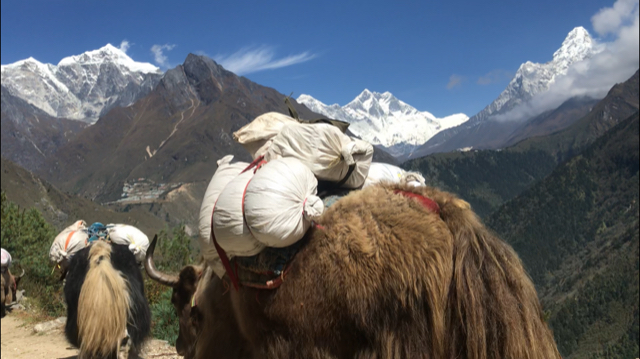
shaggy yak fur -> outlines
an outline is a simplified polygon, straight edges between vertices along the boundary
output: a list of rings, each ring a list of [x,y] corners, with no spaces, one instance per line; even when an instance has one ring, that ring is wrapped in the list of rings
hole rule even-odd
[[[1,278],[1,284],[0,288],[1,296],[0,305],[1,317],[4,317],[6,314],[6,306],[14,302],[17,298],[17,289],[20,281],[24,274],[24,269],[21,275],[17,277],[13,276],[8,268],[3,268],[0,276]]]
[[[243,338],[228,340],[229,335],[240,334],[250,345],[252,358],[367,359],[421,358],[426,359],[560,359],[551,331],[544,321],[541,307],[534,287],[513,249],[486,229],[467,203],[449,194],[435,189],[382,185],[354,192],[343,198],[326,211],[318,222],[321,227],[308,232],[308,243],[296,256],[281,287],[272,291],[247,288],[225,291],[229,283],[207,278],[198,279],[202,269],[193,265],[182,270],[179,283],[189,271],[198,291],[196,308],[181,314],[199,318],[191,321],[194,340],[188,344],[207,343],[207,347],[195,352],[194,358],[239,358],[231,355],[211,356],[212,351],[241,343]],[[439,214],[423,206],[419,201],[394,193],[398,189],[413,192],[431,199],[440,206]],[[218,337],[223,332],[215,329],[217,320],[228,325],[226,337]],[[236,323],[228,317],[229,305],[234,313]]]
[[[144,294],[143,278],[134,256],[126,246],[111,244],[102,241],[98,241],[74,255],[71,260],[64,290],[68,316],[65,331],[66,336],[70,343],[80,349],[79,359],[92,358],[116,358],[122,342],[129,335],[130,356],[135,357],[150,331],[150,310]]]

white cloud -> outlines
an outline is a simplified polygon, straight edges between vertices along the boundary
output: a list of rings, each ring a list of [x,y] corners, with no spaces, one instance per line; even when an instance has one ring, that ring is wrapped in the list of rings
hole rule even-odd
[[[448,83],[446,87],[446,88],[450,90],[456,87],[461,86],[462,82],[466,79],[464,77],[459,75],[454,74],[452,75],[451,75]]]
[[[633,21],[634,12],[636,15],[639,1],[637,0],[617,0],[613,7],[601,9],[597,14],[593,16],[591,20],[595,31],[602,36],[612,33],[616,33],[624,23]]]
[[[614,85],[625,81],[635,73],[640,66],[640,35],[638,0],[631,1],[634,5],[629,8],[629,0],[619,0],[610,8],[602,9],[592,19],[592,25],[600,35],[614,35],[610,42],[600,41],[595,45],[604,49],[590,58],[575,64],[569,68],[566,75],[558,77],[551,85],[548,91],[538,94],[530,101],[517,107],[504,115],[496,116],[496,120],[521,120],[533,117],[545,111],[556,108],[570,98],[578,96],[586,96],[594,98],[603,98]]]
[[[168,59],[167,57],[164,53],[164,51],[170,51],[176,46],[173,44],[165,44],[163,45],[154,45],[151,47],[151,51],[154,55],[155,62],[161,67],[169,67]]]
[[[122,41],[119,47],[120,50],[126,53],[130,47],[131,45],[129,41],[125,39],[125,40]]]
[[[238,75],[242,75],[260,71],[281,68],[305,62],[310,60],[316,57],[316,55],[306,52],[277,59],[275,57],[275,51],[273,47],[269,46],[262,46],[258,47],[246,47],[230,55],[218,55],[213,58],[226,69]]]

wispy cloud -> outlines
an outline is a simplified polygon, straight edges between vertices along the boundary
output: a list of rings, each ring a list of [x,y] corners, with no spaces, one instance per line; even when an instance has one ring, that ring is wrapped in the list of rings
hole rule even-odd
[[[493,70],[485,75],[478,78],[477,84],[482,85],[488,85],[501,82],[510,80],[514,75],[514,73],[510,71],[497,69],[499,70]]]
[[[599,40],[595,45],[603,50],[585,60],[574,64],[564,76],[559,76],[551,85],[548,91],[538,94],[528,102],[503,115],[497,117],[498,120],[520,120],[532,117],[548,110],[556,108],[570,98],[578,96],[586,96],[594,98],[603,98],[616,83],[624,82],[636,72],[640,66],[640,31],[639,20],[640,16],[638,0],[618,0],[612,7],[603,9],[592,17],[592,26],[601,37],[612,35],[610,41]]]
[[[131,43],[127,40],[126,39],[122,41],[119,47],[120,50],[126,53],[130,47],[131,45]]]
[[[451,75],[448,83],[446,87],[449,90],[453,89],[453,88],[461,86],[461,84],[465,81],[465,77],[464,77],[460,75],[454,74],[452,75]]]
[[[165,68],[169,67],[168,59],[166,55],[163,53],[166,51],[170,51],[176,46],[173,44],[165,44],[163,45],[154,45],[151,47],[151,51],[154,55],[155,62],[161,67],[165,67]]]
[[[305,52],[281,58],[276,58],[275,47],[263,45],[258,47],[246,47],[230,55],[218,55],[213,58],[226,69],[240,75],[290,66],[308,61],[316,57],[316,55],[309,52]]]

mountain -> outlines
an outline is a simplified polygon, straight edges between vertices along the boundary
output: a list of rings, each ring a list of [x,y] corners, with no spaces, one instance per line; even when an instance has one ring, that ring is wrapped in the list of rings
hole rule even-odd
[[[579,155],[561,165],[548,177],[502,207],[488,219],[487,224],[511,244],[519,255],[537,287],[561,353],[566,358],[636,358],[639,354],[639,216],[640,188],[639,165],[640,161],[639,116],[637,112],[611,129]]]
[[[9,200],[15,203],[24,209],[35,208],[39,210],[47,220],[59,230],[61,230],[78,219],[83,219],[89,223],[99,222],[106,223],[124,223],[136,226],[149,235],[156,233],[165,227],[164,222],[151,214],[141,210],[136,210],[126,213],[117,213],[87,199],[62,192],[54,186],[32,173],[2,157],[1,162],[1,188]]]
[[[529,138],[503,150],[472,150],[463,152],[439,153],[405,162],[402,166],[408,170],[419,171],[426,177],[427,183],[455,193],[471,203],[475,211],[483,217],[490,215],[504,203],[515,197],[538,181],[548,176],[559,164],[572,158],[621,121],[638,111],[639,107],[639,71],[623,83],[613,86],[605,98],[592,106],[591,111],[568,127],[550,135]],[[571,117],[586,110],[572,103],[565,103],[557,109],[539,118],[541,124],[561,113]]]
[[[528,62],[522,64],[505,90],[500,94],[498,98],[480,112],[461,125],[439,133],[409,156],[409,158],[416,158],[437,152],[447,152],[470,147],[478,149],[489,148],[502,148],[520,124],[517,119],[503,119],[497,120],[495,116],[503,114],[530,100],[537,94],[547,91],[556,78],[567,73],[570,66],[591,57],[601,49],[596,45],[586,29],[578,27],[570,32],[563,42],[561,46],[553,55],[553,60],[543,64]]]
[[[189,54],[183,64],[167,71],[154,90],[131,106],[114,108],[73,140],[59,148],[39,174],[63,190],[83,196],[122,211],[143,208],[174,224],[182,223],[197,224],[198,210],[207,185],[217,167],[216,161],[230,153],[238,160],[251,161],[248,153],[232,139],[232,133],[265,112],[273,111],[288,113],[283,94],[231,73],[207,57]],[[310,119],[320,117],[292,100],[301,118]]]
[[[10,94],[27,102],[52,117],[79,120],[92,123],[116,106],[126,107],[143,97],[153,89],[162,76],[161,70],[151,64],[135,62],[122,51],[109,44],[99,49],[86,52],[80,55],[67,57],[61,60],[58,65],[44,64],[32,58],[25,59],[9,65],[1,65],[1,84]]]
[[[399,100],[388,92],[383,93],[373,92],[366,89],[350,103],[342,107],[336,104],[328,106],[308,95],[303,94],[298,97],[297,101],[313,111],[335,119],[342,120],[351,123],[350,130],[357,136],[375,145],[384,147],[393,155],[397,157],[407,155],[414,149],[423,144],[437,133],[445,129],[459,125],[468,120],[468,115],[458,114],[439,119],[429,112],[422,112]]]
[[[10,94],[3,85],[1,91],[1,138],[0,143],[2,156],[30,170],[36,170],[41,169],[48,157],[62,145],[74,138],[80,131],[87,127],[87,123],[83,122],[52,117],[46,113],[23,100]]]

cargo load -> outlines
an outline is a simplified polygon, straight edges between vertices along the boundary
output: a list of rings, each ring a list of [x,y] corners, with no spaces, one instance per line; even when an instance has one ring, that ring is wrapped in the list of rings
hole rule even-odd
[[[408,184],[414,186],[425,186],[425,180],[423,176],[416,172],[408,172],[396,166],[383,163],[372,162],[369,171],[368,176],[364,183],[363,188],[383,182],[399,184]]]
[[[87,245],[87,241],[89,237],[86,231],[87,229],[86,224],[83,220],[79,220],[64,230],[55,238],[50,250],[49,256],[51,261],[56,263],[60,263],[64,260],[68,260],[72,255],[81,250]]]
[[[357,188],[362,186],[368,174],[373,154],[373,146],[365,141],[351,138],[340,131],[337,127],[322,123],[315,124],[291,124],[284,126],[278,135],[274,137],[265,154],[265,160],[269,162],[281,158],[296,158],[308,167],[317,178],[317,179],[336,183],[340,186],[346,188]]]
[[[11,266],[12,260],[10,253],[3,248],[0,249],[1,255],[1,267],[3,268],[7,268]]]
[[[234,155],[229,155],[224,157],[217,162],[218,167],[208,186],[201,206],[199,220],[199,240],[202,254],[209,264],[221,278],[224,274],[224,269],[221,264],[218,254],[212,242],[211,231],[213,210],[219,196],[226,186],[246,168],[250,165],[244,162],[230,163],[233,159]]]
[[[285,125],[298,123],[297,120],[289,116],[275,112],[269,112],[259,116],[250,123],[233,133],[234,140],[241,144],[251,155],[254,159],[264,155],[272,140],[281,130]]]
[[[110,240],[113,243],[121,245],[126,245],[136,258],[137,262],[141,263],[144,261],[149,244],[149,240],[147,235],[137,228],[133,226],[124,224],[107,224],[107,231]]]
[[[244,205],[243,200],[244,194],[247,187],[254,175],[254,168],[237,176],[230,181],[219,196],[217,201],[213,210],[213,229],[216,241],[227,254],[229,258],[236,256],[252,256],[261,252],[266,246],[258,241],[251,233],[244,219],[243,212]]]
[[[267,163],[258,170],[250,181],[246,189],[244,197],[244,215],[251,234],[261,243],[269,247],[287,247],[302,239],[311,225],[312,220],[317,218],[323,213],[324,205],[321,199],[316,196],[318,182],[311,170],[296,158],[281,158]]]

